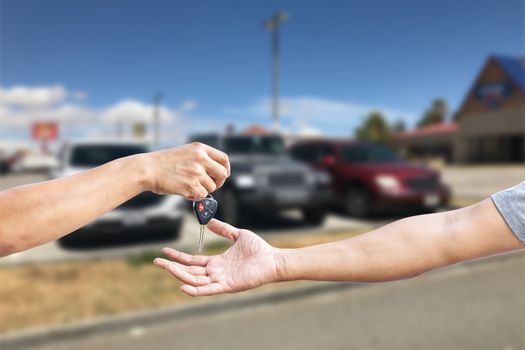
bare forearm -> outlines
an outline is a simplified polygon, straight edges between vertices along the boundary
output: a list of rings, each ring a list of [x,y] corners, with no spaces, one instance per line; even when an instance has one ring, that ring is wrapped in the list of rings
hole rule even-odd
[[[192,143],[178,147],[125,157],[77,175],[56,180],[18,187],[0,193],[0,257],[45,243],[63,236],[86,224],[143,191],[152,191],[158,194],[167,194],[180,195],[190,200],[200,200],[223,185],[230,172],[229,157],[224,153],[201,143]]]
[[[410,277],[435,267],[445,265],[450,259],[439,247],[440,243],[439,232],[442,227],[443,217],[419,216],[401,220],[354,238],[310,247],[285,251],[285,279],[301,279],[375,282]],[[427,241],[419,239],[415,234],[425,235]],[[425,232],[419,231],[421,227],[426,227]],[[432,242],[439,246],[432,246]],[[428,225],[431,220],[433,225]]]
[[[0,228],[0,257],[39,245],[61,237],[88,223],[99,216],[121,204],[144,190],[145,171],[140,162],[142,155],[138,155],[117,160],[83,173],[65,178],[17,187],[0,193],[0,216],[2,224]]]
[[[524,247],[510,231],[490,200],[488,199],[475,205],[458,210],[443,213],[424,215],[403,219],[365,234],[347,240],[299,249],[282,251],[281,280],[305,279],[374,282],[393,280],[411,277],[433,269],[465,260],[521,248]]]

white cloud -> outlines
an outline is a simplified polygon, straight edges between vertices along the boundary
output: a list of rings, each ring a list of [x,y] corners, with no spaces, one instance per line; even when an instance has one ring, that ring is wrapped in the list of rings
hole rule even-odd
[[[44,114],[40,113],[34,115],[32,119],[39,119],[39,118],[64,122],[71,123],[88,122],[93,120],[97,116],[97,112],[87,107],[73,104],[65,104],[52,109],[46,110]]]
[[[72,96],[74,100],[79,101],[83,101],[87,99],[87,93],[86,93],[82,91],[75,91],[71,93],[71,97]]]
[[[153,119],[154,106],[152,105],[145,104],[139,101],[127,99],[105,109],[101,112],[102,121],[106,123],[127,122],[135,122],[150,123]],[[163,107],[162,106],[159,110],[160,121],[164,123],[172,122],[180,117],[179,112]]]
[[[338,120],[346,118],[359,117],[367,112],[367,107],[352,103],[325,99],[308,97],[298,97],[296,98],[286,98],[282,100],[282,112],[283,116],[291,118],[304,118],[305,120],[312,121],[318,120],[338,122]],[[264,105],[269,106],[268,102]]]
[[[11,108],[0,105],[0,125],[22,128],[26,128],[34,121],[40,120],[49,121],[57,121],[64,124],[78,124],[93,121],[96,117],[97,113],[89,108],[72,104],[62,104],[64,105],[52,106],[45,108],[27,108],[29,109]]]
[[[89,134],[105,133],[114,134],[118,123],[124,124],[125,136],[129,136],[134,123],[145,123],[147,130],[151,130],[154,105],[133,99],[125,99],[108,106],[97,108],[86,106],[83,100],[88,96],[82,91],[69,91],[60,85],[35,87],[19,86],[10,88],[0,87],[0,125],[1,137],[9,136],[9,130],[16,130],[16,135],[27,134],[31,123],[36,120],[51,120],[60,122],[62,136],[67,138],[69,134],[78,137]],[[349,101],[306,96],[286,97],[281,99],[281,120],[282,130],[293,135],[313,136],[322,134],[338,136],[349,135],[371,110],[380,110],[391,123],[402,116],[409,124],[417,119],[415,114],[390,108],[353,102]],[[253,123],[271,126],[271,104],[269,98],[261,98],[248,105],[235,108],[226,108],[212,118],[199,117],[193,114],[191,119],[189,114],[197,109],[197,102],[193,100],[185,100],[177,107],[162,106],[159,111],[162,124],[161,136],[164,143],[180,143],[187,132],[201,132],[213,130],[222,130],[231,122],[240,130]]]
[[[197,102],[193,100],[187,100],[182,103],[180,108],[182,111],[189,112],[195,110],[197,106]]]
[[[61,102],[67,97],[67,91],[63,86],[59,85],[53,86],[42,86],[36,87],[20,86],[16,86],[9,88],[4,88],[0,87],[0,104],[23,107],[27,108],[47,106]]]
[[[105,109],[100,112],[100,121],[105,125],[114,125],[116,129],[117,123],[122,122],[127,126],[124,132],[124,136],[131,137],[131,130],[130,126],[135,123],[145,123],[147,132],[152,130],[153,116],[154,106],[134,100],[128,99],[119,102]],[[162,106],[159,110],[160,121],[162,125],[160,132],[161,143],[172,145],[182,143],[185,138],[186,129],[185,119],[184,102],[181,107],[177,110]],[[149,135],[150,139],[152,135],[150,131]]]
[[[102,135],[114,136],[116,132],[116,127],[120,122],[124,129],[124,136],[131,136],[132,124],[137,123],[146,123],[146,129],[150,132],[153,119],[154,106],[134,99],[126,99],[109,106],[100,108],[94,108],[81,104],[80,100],[86,97],[85,93],[77,91],[71,93],[61,86],[39,87],[24,87],[4,88],[0,86],[0,137],[7,138],[12,134],[14,139],[24,135],[29,138],[30,125],[36,120],[57,121],[60,125],[60,133],[63,138],[73,137],[77,138],[92,135]],[[160,120],[162,124],[161,135],[163,143],[168,144],[180,143],[183,139],[186,128],[185,120],[188,113],[196,108],[197,104],[193,99],[184,102],[177,108],[162,106],[159,110]],[[72,100],[68,102],[67,96],[71,96]]]
[[[310,134],[322,132],[329,134],[341,134],[348,135],[366,116],[372,110],[380,110],[388,121],[393,122],[402,116],[407,121],[416,120],[416,116],[413,112],[402,111],[382,106],[370,105],[355,102],[305,96],[298,97],[284,97],[280,99],[281,124],[285,126],[287,130],[295,130],[294,134],[305,133]],[[239,108],[230,108],[226,109],[226,113],[247,118],[254,118],[258,120],[266,120],[270,125],[271,107],[271,102],[269,98],[262,98],[247,106]]]
[[[293,125],[293,129],[294,131],[295,132],[291,133],[299,136],[311,137],[320,136],[324,135],[324,132],[319,128],[313,126],[306,122],[302,119],[300,118],[295,121]]]

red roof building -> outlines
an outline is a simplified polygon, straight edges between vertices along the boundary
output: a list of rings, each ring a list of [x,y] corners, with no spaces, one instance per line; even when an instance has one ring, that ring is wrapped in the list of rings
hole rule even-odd
[[[400,139],[407,138],[430,137],[438,135],[447,135],[454,134],[457,132],[459,125],[454,122],[446,122],[444,123],[436,124],[427,126],[419,128],[409,131],[402,132],[395,135],[395,137]]]
[[[452,122],[446,122],[427,126],[404,132],[394,135],[392,142],[393,147],[401,154],[406,157],[426,160],[438,158],[446,162],[450,162],[453,160],[455,137],[459,128],[459,124]]]
[[[259,125],[251,125],[244,130],[243,133],[249,135],[266,135],[271,134],[271,131],[264,127]]]
[[[432,125],[397,134],[392,138],[392,146],[405,156],[416,158],[440,158],[446,161],[452,161],[460,163],[472,163],[489,162],[493,163],[508,162],[525,162],[525,59],[496,56],[488,58],[466,95],[454,117],[454,121]]]

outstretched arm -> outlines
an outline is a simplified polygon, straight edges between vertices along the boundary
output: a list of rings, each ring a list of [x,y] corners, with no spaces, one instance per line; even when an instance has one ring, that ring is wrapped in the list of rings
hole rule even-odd
[[[122,158],[77,175],[39,183],[21,186],[0,192],[0,257],[24,250],[59,238],[86,224],[129,199],[144,191],[153,191],[160,194],[179,194],[191,200],[201,199],[222,185],[230,170],[228,158],[225,154],[208,146],[196,143],[176,148]]]
[[[472,206],[447,212],[409,217],[377,229],[366,234],[339,242],[293,250],[285,250],[283,254],[282,273],[283,279],[317,279],[374,282],[394,280],[416,276],[427,271],[462,261],[523,248],[523,245],[510,230],[489,198]]]
[[[173,274],[184,282],[183,291],[193,296],[206,295],[247,290],[266,283],[304,279],[313,280],[376,282],[408,278],[436,268],[466,260],[524,248],[522,244],[510,230],[489,198],[472,206],[452,211],[406,218],[359,236],[340,241],[296,249],[281,249],[273,248],[255,234],[245,230],[240,230],[215,220],[208,225],[211,230],[236,242],[222,255],[209,257],[188,255],[168,248],[163,251],[175,262],[156,258],[155,263]]]

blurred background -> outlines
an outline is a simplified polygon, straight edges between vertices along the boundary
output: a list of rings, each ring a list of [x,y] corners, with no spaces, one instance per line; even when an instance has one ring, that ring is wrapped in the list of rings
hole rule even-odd
[[[406,216],[449,210],[469,205],[525,179],[525,3],[521,0],[412,1],[225,1],[203,2],[125,0],[0,0],[0,189],[74,174],[120,157],[199,140],[229,154],[233,172],[223,188],[214,193],[219,202],[219,218],[254,231],[278,247],[295,247],[352,237]],[[194,253],[200,227],[183,198],[143,193],[83,228],[54,243],[0,259],[0,348],[90,349],[147,348],[158,346],[192,346],[197,348],[370,349],[442,348],[461,349],[525,349],[525,262],[523,254],[462,264],[411,280],[377,285],[293,283],[265,287],[239,296],[192,300],[178,292],[179,283],[150,264],[165,244]],[[229,243],[206,233],[206,254],[216,254],[227,248]],[[98,330],[88,337],[73,333],[77,328]]]

